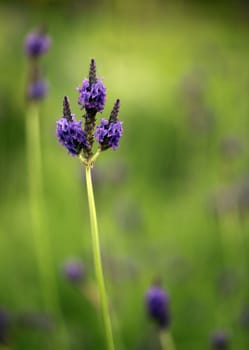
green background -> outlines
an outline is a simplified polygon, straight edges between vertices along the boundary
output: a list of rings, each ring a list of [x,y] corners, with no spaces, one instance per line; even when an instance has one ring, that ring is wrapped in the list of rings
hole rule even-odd
[[[160,278],[169,295],[172,318],[171,330],[177,350],[204,350],[210,348],[209,337],[214,330],[224,329],[230,334],[232,350],[245,350],[249,348],[248,324],[249,302],[248,273],[249,145],[249,78],[248,9],[246,2],[215,3],[148,1],[73,2],[48,1],[0,2],[0,153],[1,159],[0,214],[0,308],[10,312],[7,349],[62,349],[61,343],[71,349],[106,349],[100,316],[92,301],[96,292],[84,172],[78,161],[67,154],[55,138],[55,123],[62,115],[62,96],[69,95],[73,112],[80,118],[82,113],[77,104],[77,87],[87,75],[90,59],[96,58],[98,77],[103,77],[107,90],[107,101],[103,116],[107,118],[116,98],[121,100],[120,118],[123,122],[124,134],[118,150],[105,152],[99,157],[94,170],[96,204],[100,231],[103,260],[117,349],[160,349],[156,330],[147,317],[144,305],[144,295],[155,278]],[[27,33],[41,24],[46,24],[53,43],[50,52],[40,60],[50,86],[49,95],[40,107],[41,138],[43,169],[44,210],[41,214],[45,241],[49,240],[50,261],[42,260],[56,279],[56,292],[61,311],[47,308],[44,304],[30,216],[25,135],[25,118],[27,107],[24,96],[28,64],[23,48],[24,39]],[[62,274],[62,266],[71,256],[81,259],[88,271],[82,285],[71,285]],[[19,318],[24,312],[49,315],[53,320],[53,328],[20,326]],[[247,319],[241,322],[242,312],[247,312]]]

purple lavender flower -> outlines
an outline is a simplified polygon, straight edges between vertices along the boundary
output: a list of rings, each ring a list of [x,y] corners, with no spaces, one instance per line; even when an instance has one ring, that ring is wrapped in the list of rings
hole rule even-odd
[[[101,79],[97,79],[96,72],[96,64],[93,58],[90,63],[89,75],[89,79],[83,79],[82,86],[77,88],[77,89],[80,94],[78,100],[78,104],[81,105],[81,109],[86,109],[87,113],[94,118],[97,112],[102,112],[104,108],[106,97],[106,88],[103,84]]]
[[[122,124],[123,123],[118,120],[118,115],[120,104],[120,100],[118,99],[115,103],[110,116],[109,119],[110,120],[102,119],[101,118],[101,122],[99,126],[97,126],[95,136],[96,140],[100,143],[101,147],[101,150],[105,150],[111,147],[115,150],[116,149],[117,149],[119,145],[119,141],[121,137],[123,132]]]
[[[39,100],[43,99],[46,95],[48,90],[48,86],[47,82],[41,79],[38,80],[33,82],[29,84],[27,94],[29,99],[32,100]]]
[[[94,83],[90,84],[89,79],[84,79],[81,87],[78,87],[77,89],[79,93],[78,104],[81,105],[81,109],[91,110],[95,110],[97,112],[102,112],[104,108],[106,97],[106,87],[103,85],[102,80],[98,79],[96,83]]]
[[[211,337],[211,344],[213,348],[213,349],[222,350],[227,350],[228,348],[229,342],[229,338],[227,333],[223,331],[216,331]]]
[[[95,135],[96,139],[100,144],[101,146],[102,151],[111,147],[115,150],[117,149],[119,145],[119,141],[123,133],[122,122],[118,121],[114,123],[109,123],[109,121],[105,119],[102,118],[99,126],[97,126]]]
[[[82,129],[82,121],[76,121],[75,115],[71,115],[71,120],[68,120],[68,119],[64,117],[60,118],[57,122],[56,134],[59,141],[65,148],[67,148],[69,153],[73,156],[78,156],[81,151],[83,147],[87,147],[88,145],[86,138],[86,134]]]
[[[146,306],[149,317],[156,322],[157,325],[161,328],[166,328],[168,327],[170,322],[169,307],[169,299],[167,294],[166,293],[160,286],[155,285],[151,287],[150,287],[146,294]]]
[[[80,261],[76,259],[69,259],[65,264],[63,270],[64,270],[64,274],[70,282],[77,283],[81,282],[84,278],[85,276],[85,268],[81,261]]]
[[[41,32],[36,31],[38,32],[33,32],[27,35],[26,39],[25,40],[25,51],[28,56],[32,58],[35,58],[40,56],[47,52],[51,45],[51,41],[50,37]]]

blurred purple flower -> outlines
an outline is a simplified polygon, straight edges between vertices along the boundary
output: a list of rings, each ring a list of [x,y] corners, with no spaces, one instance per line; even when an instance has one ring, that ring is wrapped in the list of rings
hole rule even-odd
[[[7,341],[9,325],[10,325],[10,318],[8,312],[4,309],[0,309],[0,344],[5,344]]]
[[[59,141],[65,148],[67,148],[69,153],[73,156],[78,156],[84,146],[87,147],[88,144],[86,139],[86,135],[85,131],[82,130],[82,121],[76,121],[75,115],[71,115],[71,119],[68,119],[64,117],[61,118],[57,121],[56,134]]]
[[[95,82],[91,84],[90,83],[89,79],[84,79],[81,87],[78,87],[77,89],[79,93],[78,104],[81,105],[81,109],[94,110],[96,111],[94,112],[102,112],[104,108],[106,97],[106,87],[103,85],[102,80],[99,79]]]
[[[227,333],[223,331],[216,331],[211,337],[211,344],[214,349],[221,350],[226,350],[228,349],[229,341],[229,337]]]
[[[38,57],[42,55],[47,52],[51,45],[51,41],[50,37],[41,32],[37,31],[28,34],[25,40],[25,51],[28,56],[32,58]]]
[[[146,294],[146,306],[149,317],[161,328],[166,328],[168,327],[170,323],[169,306],[169,299],[167,294],[166,293],[160,286],[155,285],[151,287],[150,287]]]
[[[48,86],[47,82],[41,79],[38,80],[29,84],[28,88],[28,92],[27,94],[29,99],[32,100],[39,100],[43,99],[46,95],[48,90]]]
[[[78,283],[82,281],[84,278],[86,273],[85,268],[85,267],[82,262],[76,259],[69,259],[64,265],[63,270],[64,274],[69,281],[74,283]]]

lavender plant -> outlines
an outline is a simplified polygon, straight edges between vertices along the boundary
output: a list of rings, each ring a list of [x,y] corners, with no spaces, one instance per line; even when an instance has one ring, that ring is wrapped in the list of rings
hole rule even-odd
[[[25,39],[24,48],[28,61],[28,78],[26,92],[27,105],[26,128],[26,140],[28,169],[29,191],[32,229],[34,236],[34,242],[43,293],[44,300],[46,307],[51,308],[54,304],[54,297],[51,290],[51,264],[49,264],[50,256],[48,249],[48,242],[46,242],[45,231],[42,227],[43,220],[42,216],[42,188],[43,184],[42,175],[40,136],[39,104],[46,96],[48,86],[42,75],[40,59],[48,50],[51,44],[51,39],[40,29],[33,32],[29,33]]]
[[[78,103],[84,112],[83,116],[83,120],[78,121],[75,115],[71,113],[70,101],[66,95],[63,100],[63,116],[57,121],[56,134],[59,141],[68,151],[71,156],[77,157],[85,167],[86,177],[86,181],[92,237],[95,272],[98,285],[101,306],[106,337],[108,350],[114,350],[114,344],[105,285],[101,256],[97,218],[95,204],[91,174],[91,170],[97,158],[101,152],[110,148],[117,149],[123,132],[122,122],[118,118],[120,103],[118,98],[115,103],[108,119],[102,118],[99,125],[96,126],[97,118],[97,113],[102,113],[104,109],[106,98],[106,89],[102,80],[97,78],[95,61],[93,58],[90,63],[89,75],[88,79],[84,79],[81,86],[77,88],[79,94]],[[96,150],[94,148],[95,140],[98,145]]]
[[[162,350],[174,350],[175,348],[173,340],[169,331],[170,321],[171,321],[169,307],[169,299],[168,295],[161,286],[157,283],[155,283],[147,290],[145,298],[145,302],[148,315],[153,321],[156,325],[159,331],[159,336],[161,344]]]
[[[28,61],[28,78],[26,90],[27,109],[26,122],[26,140],[27,156],[29,193],[30,201],[31,227],[34,237],[34,243],[41,283],[41,288],[43,296],[43,301],[46,309],[55,311],[59,316],[61,313],[59,299],[55,278],[52,266],[52,255],[50,251],[50,244],[45,226],[43,213],[44,209],[43,202],[43,186],[41,153],[40,130],[40,122],[39,117],[40,111],[39,107],[40,103],[46,96],[48,89],[48,85],[42,74],[41,65],[41,58],[49,49],[51,45],[51,39],[41,28],[27,35],[25,39],[24,48]],[[67,348],[66,342],[60,338],[60,348]],[[66,328],[61,316],[61,326],[64,334],[66,335]]]
[[[33,102],[44,99],[47,93],[48,89],[48,84],[44,79],[42,75],[40,61],[41,57],[48,51],[51,45],[51,40],[49,36],[45,34],[44,30],[41,28],[33,32],[29,33],[25,39],[24,48],[27,57],[29,61],[29,67],[28,65],[29,70],[27,87],[26,96],[29,102]]]

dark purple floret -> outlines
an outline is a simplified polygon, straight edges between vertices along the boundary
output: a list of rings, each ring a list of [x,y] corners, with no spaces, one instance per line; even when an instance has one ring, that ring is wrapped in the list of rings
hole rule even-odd
[[[118,148],[120,139],[122,135],[123,131],[122,122],[118,121],[113,123],[113,122],[109,123],[109,121],[105,119],[101,119],[101,121],[100,125],[96,127],[96,131],[95,135],[96,139],[100,144],[102,150],[105,150],[111,147],[115,150]]]
[[[78,87],[77,89],[79,93],[78,104],[81,105],[81,109],[92,110],[96,113],[97,112],[102,112],[104,108],[106,97],[106,87],[103,85],[102,80],[98,79],[95,83],[90,84],[89,79],[84,79],[81,87]]]
[[[76,283],[80,282],[84,279],[85,275],[85,268],[81,261],[80,261],[76,259],[71,259],[66,262],[63,269],[66,277],[70,282]]]
[[[211,344],[213,348],[213,349],[222,350],[227,350],[229,345],[229,337],[227,333],[223,331],[216,331],[211,337]]]
[[[156,322],[157,325],[161,328],[166,328],[168,327],[170,322],[169,307],[169,300],[168,296],[164,290],[160,287],[155,285],[155,286],[150,287],[146,294],[146,306],[149,317]]]
[[[95,136],[101,147],[101,150],[105,150],[111,147],[115,150],[119,145],[119,141],[121,137],[123,132],[122,124],[123,123],[118,120],[118,116],[120,105],[120,101],[118,98],[115,103],[109,118],[109,120],[103,119],[101,119],[101,122],[99,126],[97,126]]]
[[[33,100],[39,100],[43,99],[46,95],[48,90],[48,85],[46,81],[40,79],[34,82],[29,84],[27,93],[28,97],[28,99]]]
[[[29,34],[28,35],[25,40],[25,51],[28,56],[34,58],[34,57],[38,57],[42,55],[47,52],[51,45],[51,41],[50,37],[40,32],[33,32]]]
[[[57,121],[56,134],[60,143],[66,148],[67,148],[69,153],[73,156],[78,156],[81,151],[83,147],[87,147],[88,145],[85,132],[82,129],[82,121],[76,121],[75,116],[71,115],[72,119],[70,120],[64,117],[61,118]]]

